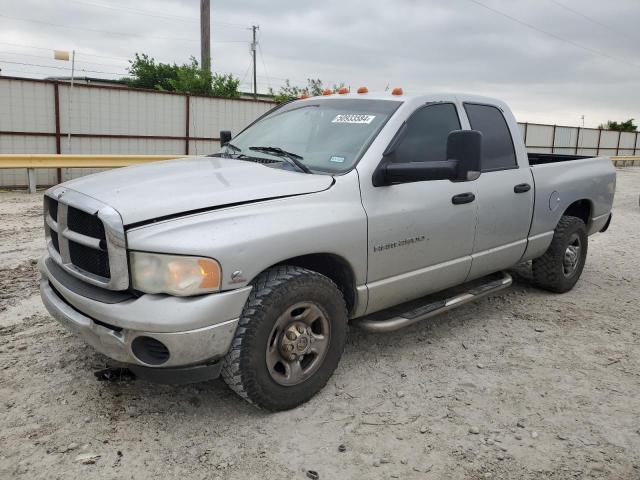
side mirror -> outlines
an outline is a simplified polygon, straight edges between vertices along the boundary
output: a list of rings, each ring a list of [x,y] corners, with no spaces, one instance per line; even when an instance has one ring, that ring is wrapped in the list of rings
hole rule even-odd
[[[220,141],[221,146],[223,146],[230,142],[232,138],[232,135],[230,130],[221,130],[219,135]]]
[[[482,136],[481,132],[470,130],[453,131],[448,135],[446,156],[447,160],[441,161],[394,163],[389,161],[383,161],[373,175],[373,186],[382,186],[400,183],[405,183],[430,180],[439,180],[448,179],[452,181],[468,181],[477,179],[481,172],[481,150]]]
[[[453,161],[457,162],[455,181],[469,181],[477,179],[480,176],[482,168],[481,164],[482,152],[482,133],[474,130],[460,130],[449,133],[447,140],[447,161]]]

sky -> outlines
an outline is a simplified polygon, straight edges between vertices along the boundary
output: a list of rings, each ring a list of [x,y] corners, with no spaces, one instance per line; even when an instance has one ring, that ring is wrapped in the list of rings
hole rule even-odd
[[[371,91],[400,86],[408,93],[461,92],[499,97],[509,103],[518,121],[581,126],[595,127],[608,120],[640,119],[640,0],[401,0],[387,1],[343,0],[303,1],[211,0],[212,64],[215,72],[232,73],[241,80],[242,91],[251,91],[251,25],[259,25],[257,67],[258,91],[266,93],[270,87],[277,91],[286,78],[301,86],[310,78],[321,78],[327,86],[343,82],[354,89],[365,84]],[[199,0],[26,0],[1,0],[0,5],[0,65],[2,75],[36,77],[69,76],[70,63],[53,60],[53,49],[76,50],[78,76],[118,78],[127,74],[128,61],[136,52],[146,53],[159,61],[183,63],[192,55],[199,59]]]

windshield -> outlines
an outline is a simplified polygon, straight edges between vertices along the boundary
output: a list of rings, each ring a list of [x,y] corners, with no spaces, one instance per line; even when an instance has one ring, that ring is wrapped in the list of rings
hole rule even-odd
[[[279,161],[265,164],[278,168],[297,169],[291,163],[291,154],[299,162],[315,173],[327,172],[331,174],[345,172],[353,167],[382,127],[402,102],[397,101],[356,99],[320,99],[304,102],[293,102],[280,108],[248,128],[233,139],[230,146],[224,146],[220,153],[239,156],[243,158],[254,157],[273,159]]]

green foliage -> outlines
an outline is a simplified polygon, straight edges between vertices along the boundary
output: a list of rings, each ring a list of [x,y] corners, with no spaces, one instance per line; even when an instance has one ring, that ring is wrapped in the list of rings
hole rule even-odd
[[[633,118],[623,122],[618,122],[609,120],[606,124],[601,124],[598,128],[625,132],[634,132],[637,130],[637,126],[634,124],[634,120]]]
[[[275,101],[280,103],[298,98],[302,95],[315,96],[321,95],[325,88],[321,79],[317,79],[307,78],[307,85],[303,87],[292,85],[289,79],[285,80],[284,85],[280,87],[277,93],[270,89],[270,94],[274,96]],[[334,84],[331,90],[335,93],[345,85],[342,81],[338,86]]]
[[[239,80],[230,74],[212,74],[208,71],[201,69],[196,59],[192,56],[189,63],[183,65],[158,63],[147,55],[135,53],[135,60],[130,60],[131,65],[129,68],[130,78],[124,79],[130,87],[189,93],[200,95],[231,97],[239,97]]]

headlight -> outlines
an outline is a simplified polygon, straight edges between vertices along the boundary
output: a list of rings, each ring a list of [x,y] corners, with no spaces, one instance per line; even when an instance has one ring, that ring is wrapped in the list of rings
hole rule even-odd
[[[214,259],[198,257],[160,254],[140,252],[130,252],[131,271],[133,288],[146,293],[164,293],[179,296],[186,296],[219,291],[221,278],[221,269],[219,263]]]

